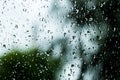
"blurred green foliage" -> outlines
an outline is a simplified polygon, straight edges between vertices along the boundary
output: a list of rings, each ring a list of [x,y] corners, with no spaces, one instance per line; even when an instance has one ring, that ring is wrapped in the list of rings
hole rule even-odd
[[[39,51],[36,49],[32,49],[32,50],[24,52],[23,52],[16,50],[9,52],[5,55],[3,55],[0,59],[0,80],[54,80],[54,78],[55,72],[58,66],[59,62],[59,60],[54,60],[54,61],[49,57],[51,56],[47,56],[45,53]]]

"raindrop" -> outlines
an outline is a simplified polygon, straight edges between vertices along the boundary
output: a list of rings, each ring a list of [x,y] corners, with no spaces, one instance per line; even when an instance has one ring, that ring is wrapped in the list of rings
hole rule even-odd
[[[6,46],[7,45],[3,44],[3,47],[6,48]]]
[[[16,30],[18,27],[17,23],[15,26]]]

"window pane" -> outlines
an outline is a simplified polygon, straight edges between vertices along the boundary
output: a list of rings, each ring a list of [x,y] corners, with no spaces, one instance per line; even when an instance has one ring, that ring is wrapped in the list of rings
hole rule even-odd
[[[0,80],[119,80],[120,78],[120,27],[119,29],[120,23],[120,0],[1,0],[0,3]]]

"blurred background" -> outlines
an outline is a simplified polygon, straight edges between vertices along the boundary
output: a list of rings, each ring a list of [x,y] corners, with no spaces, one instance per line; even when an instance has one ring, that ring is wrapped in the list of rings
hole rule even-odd
[[[34,80],[32,79],[39,80],[96,80],[119,80],[120,78],[120,39],[120,0],[1,0],[0,3],[0,54],[1,58],[0,63],[1,61],[0,72],[0,79],[3,80]],[[25,62],[26,63],[21,63],[17,70],[14,71],[14,68],[6,68],[10,66],[15,66],[19,62]],[[18,73],[14,75],[19,77],[13,78],[14,76],[10,77],[10,73],[16,72],[18,71]],[[22,70],[29,71],[30,74],[18,75],[25,73],[20,71]],[[28,67],[27,68],[23,67],[28,62],[27,66],[32,65],[32,68]],[[35,69],[36,77],[32,77],[34,72]],[[36,70],[46,70],[41,73]],[[19,76],[28,76],[21,79]],[[7,58],[5,55],[12,56]],[[42,66],[38,64],[43,64],[43,68]],[[32,63],[29,59],[33,60]],[[17,52],[18,56],[15,56]],[[42,59],[44,55],[45,59]],[[10,61],[13,64],[9,64]],[[35,66],[36,63],[39,66]],[[2,68],[7,65],[4,69]]]

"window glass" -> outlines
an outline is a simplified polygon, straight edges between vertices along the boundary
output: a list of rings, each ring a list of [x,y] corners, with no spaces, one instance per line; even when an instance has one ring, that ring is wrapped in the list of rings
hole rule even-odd
[[[120,0],[0,0],[0,80],[120,80]]]

